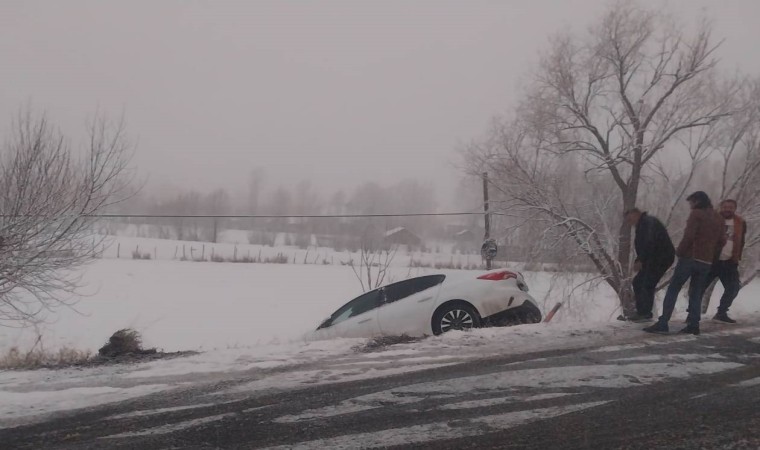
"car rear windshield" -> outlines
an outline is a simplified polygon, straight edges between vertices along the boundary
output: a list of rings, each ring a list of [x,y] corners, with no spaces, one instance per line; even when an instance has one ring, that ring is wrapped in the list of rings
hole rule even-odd
[[[389,285],[384,288],[386,302],[393,302],[402,299],[431,288],[440,284],[446,279],[445,275],[430,275],[428,276],[418,277]]]

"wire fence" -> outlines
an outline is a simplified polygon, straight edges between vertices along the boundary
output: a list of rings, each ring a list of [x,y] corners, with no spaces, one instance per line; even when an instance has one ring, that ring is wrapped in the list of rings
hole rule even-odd
[[[484,263],[479,253],[484,234],[482,211],[451,211],[441,212],[346,214],[166,214],[144,213],[108,213],[93,215],[98,234],[111,236],[110,245],[103,248],[101,253],[103,258],[160,259],[198,261],[318,264],[349,264],[362,249],[398,249],[397,260],[410,267],[465,268],[480,268]]]
[[[110,214],[112,213],[86,215],[86,217],[97,218],[123,218],[127,219],[148,218],[215,218],[238,219],[266,219],[289,218],[298,218],[302,219],[311,218],[317,219],[321,218],[325,219],[334,218],[384,218],[417,217],[472,216],[485,216],[484,211],[478,212],[453,212],[431,213],[388,213],[366,214],[300,214],[296,215],[292,214]],[[502,216],[506,214],[498,212],[489,212],[488,215]]]

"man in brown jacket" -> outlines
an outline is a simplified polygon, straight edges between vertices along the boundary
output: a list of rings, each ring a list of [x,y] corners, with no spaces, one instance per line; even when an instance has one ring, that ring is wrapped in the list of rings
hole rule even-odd
[[[721,201],[719,212],[725,222],[726,242],[705,281],[705,290],[717,277],[721,282],[724,288],[724,292],[721,298],[717,313],[712,320],[728,323],[736,323],[736,321],[730,318],[727,313],[734,300],[738,295],[741,285],[738,268],[742,256],[747,230],[746,223],[743,218],[736,214],[737,204],[732,198]]]
[[[657,323],[643,330],[652,333],[668,333],[668,323],[672,315],[678,295],[686,282],[691,279],[689,294],[689,311],[686,328],[682,329],[681,333],[698,335],[701,309],[701,301],[705,288],[705,283],[713,262],[725,243],[724,220],[714,209],[707,194],[701,191],[697,191],[686,197],[691,207],[691,212],[688,218],[684,235],[676,250],[677,263],[663,302],[663,311]]]

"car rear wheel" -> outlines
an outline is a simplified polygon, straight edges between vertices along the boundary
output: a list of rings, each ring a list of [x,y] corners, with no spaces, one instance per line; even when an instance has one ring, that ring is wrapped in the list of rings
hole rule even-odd
[[[432,328],[435,335],[439,335],[445,332],[453,330],[465,330],[474,328],[480,326],[480,317],[476,310],[471,306],[462,302],[456,302],[447,304],[437,310],[433,318]]]

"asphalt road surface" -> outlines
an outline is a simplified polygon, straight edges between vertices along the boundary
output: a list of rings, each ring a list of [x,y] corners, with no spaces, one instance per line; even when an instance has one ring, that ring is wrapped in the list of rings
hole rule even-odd
[[[309,387],[285,392],[244,393],[239,388],[248,380],[231,379],[65,414],[47,422],[0,430],[0,448],[123,448],[146,449],[187,448],[422,448],[448,449],[485,448],[587,448],[696,449],[701,448],[760,449],[760,327],[704,324],[702,336],[643,336],[625,344],[493,358],[389,377]]]

